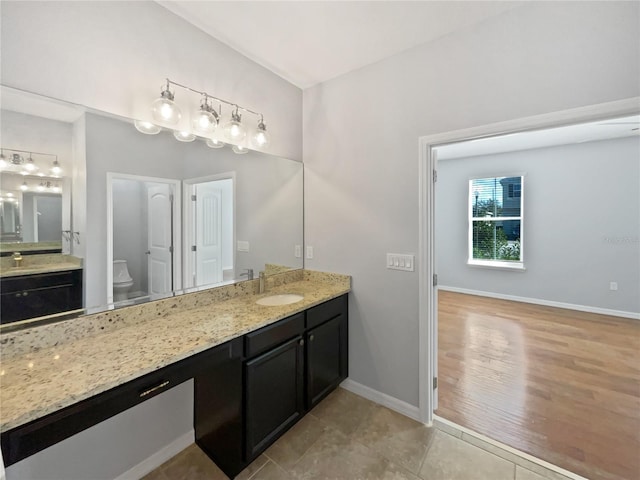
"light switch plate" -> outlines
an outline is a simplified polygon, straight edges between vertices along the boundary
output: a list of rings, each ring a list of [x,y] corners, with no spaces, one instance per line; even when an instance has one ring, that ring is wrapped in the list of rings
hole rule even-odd
[[[405,271],[415,271],[415,259],[414,255],[407,254],[403,254],[387,253],[387,261],[386,265],[388,269],[391,269]]]
[[[307,246],[306,249],[306,258],[309,259],[313,259],[313,246]]]
[[[240,252],[249,252],[250,250],[250,246],[248,241],[237,241],[237,251]]]
[[[294,250],[294,254],[295,258],[301,258],[302,256],[302,250],[301,245],[295,245]]]

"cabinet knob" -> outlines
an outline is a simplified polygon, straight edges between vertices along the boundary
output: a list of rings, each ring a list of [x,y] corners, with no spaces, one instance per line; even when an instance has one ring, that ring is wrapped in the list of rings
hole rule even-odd
[[[22,295],[23,295],[23,297],[29,296],[28,295],[28,291],[24,291]]]
[[[300,339],[299,341],[299,345],[302,346],[304,345],[304,339]]]
[[[21,297],[21,292],[17,292],[19,293],[16,293],[15,297]]]
[[[313,341],[314,340],[314,336],[312,333],[309,337],[309,341]]]

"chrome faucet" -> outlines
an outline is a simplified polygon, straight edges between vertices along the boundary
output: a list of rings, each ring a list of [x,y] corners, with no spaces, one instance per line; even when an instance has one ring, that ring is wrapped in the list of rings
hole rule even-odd
[[[246,270],[246,272],[240,274],[240,277],[242,277],[246,276],[248,280],[253,280],[254,276],[253,271],[254,270],[250,268]]]
[[[12,256],[12,257],[14,261],[14,267],[20,267],[22,263],[23,258],[20,252],[14,252]]]
[[[260,271],[259,274],[259,284],[258,293],[264,293],[266,289],[265,282],[265,275],[264,271]]]

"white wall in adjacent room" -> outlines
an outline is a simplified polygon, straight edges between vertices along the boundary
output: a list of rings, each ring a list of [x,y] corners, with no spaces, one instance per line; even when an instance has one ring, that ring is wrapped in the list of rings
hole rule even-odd
[[[557,302],[601,309],[640,313],[640,160],[640,140],[636,137],[616,139],[440,161],[436,189],[436,246],[439,284],[443,286]],[[468,183],[470,178],[486,178],[521,173],[525,175],[523,202],[523,249],[525,272],[482,268],[467,265],[468,251]],[[610,281],[618,283],[618,290],[610,291]]]

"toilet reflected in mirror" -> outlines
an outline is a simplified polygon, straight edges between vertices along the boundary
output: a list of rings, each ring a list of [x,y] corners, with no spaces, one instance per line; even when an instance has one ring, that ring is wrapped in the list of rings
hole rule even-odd
[[[129,292],[133,286],[134,282],[128,270],[126,260],[113,260],[113,296],[114,302],[121,302],[129,299]]]

